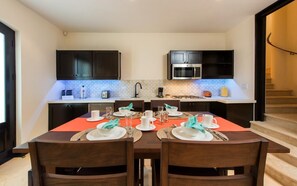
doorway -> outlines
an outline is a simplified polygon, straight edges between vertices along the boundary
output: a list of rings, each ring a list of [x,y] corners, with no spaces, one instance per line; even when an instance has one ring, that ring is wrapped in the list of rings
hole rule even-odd
[[[283,1],[278,1],[263,10],[257,14],[256,13],[255,20],[255,98],[257,102],[256,101],[255,110],[255,120],[264,121],[265,106],[266,92],[266,57],[266,17],[270,14],[279,9],[285,6],[295,0],[281,0]]]
[[[15,66],[15,32],[7,26],[0,22],[0,164],[6,161],[12,157],[12,148],[16,146],[15,140],[16,142],[16,97]]]

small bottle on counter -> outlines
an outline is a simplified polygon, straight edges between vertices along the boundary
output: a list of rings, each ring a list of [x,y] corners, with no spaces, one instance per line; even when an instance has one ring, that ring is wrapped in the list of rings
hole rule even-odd
[[[228,89],[227,87],[223,86],[220,91],[220,96],[224,97],[228,97],[229,96]]]
[[[80,97],[81,99],[85,99],[86,97],[86,90],[84,85],[82,85],[80,89]]]

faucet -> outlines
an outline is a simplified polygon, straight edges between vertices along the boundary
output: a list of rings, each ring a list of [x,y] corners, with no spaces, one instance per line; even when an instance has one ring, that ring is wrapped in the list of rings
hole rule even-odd
[[[142,88],[141,82],[140,84],[138,81],[135,85],[135,98],[137,98],[139,94],[137,91],[137,85],[141,86],[140,87],[141,90]]]

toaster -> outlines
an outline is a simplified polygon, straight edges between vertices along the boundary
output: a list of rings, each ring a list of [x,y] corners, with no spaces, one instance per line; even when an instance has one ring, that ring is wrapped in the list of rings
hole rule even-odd
[[[106,99],[110,97],[110,91],[108,90],[103,90],[101,93],[101,97],[102,99]]]

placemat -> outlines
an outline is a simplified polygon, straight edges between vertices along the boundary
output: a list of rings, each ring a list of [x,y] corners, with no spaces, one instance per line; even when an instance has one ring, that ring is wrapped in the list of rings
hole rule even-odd
[[[171,132],[173,128],[174,127],[166,127],[168,128],[163,128],[158,130],[156,134],[157,134],[157,137],[161,140],[162,138],[177,139]],[[226,135],[218,131],[214,131],[210,129],[205,129],[209,132],[214,136],[212,140],[213,141],[228,141],[229,139]]]
[[[88,141],[88,138],[87,140],[86,136],[88,133],[89,132],[95,129],[96,128],[90,128],[79,132],[75,134],[71,137],[70,141]],[[140,130],[133,128],[132,135],[134,143],[135,142],[139,140],[142,136],[142,132]],[[123,138],[127,138],[128,136],[127,132]]]

